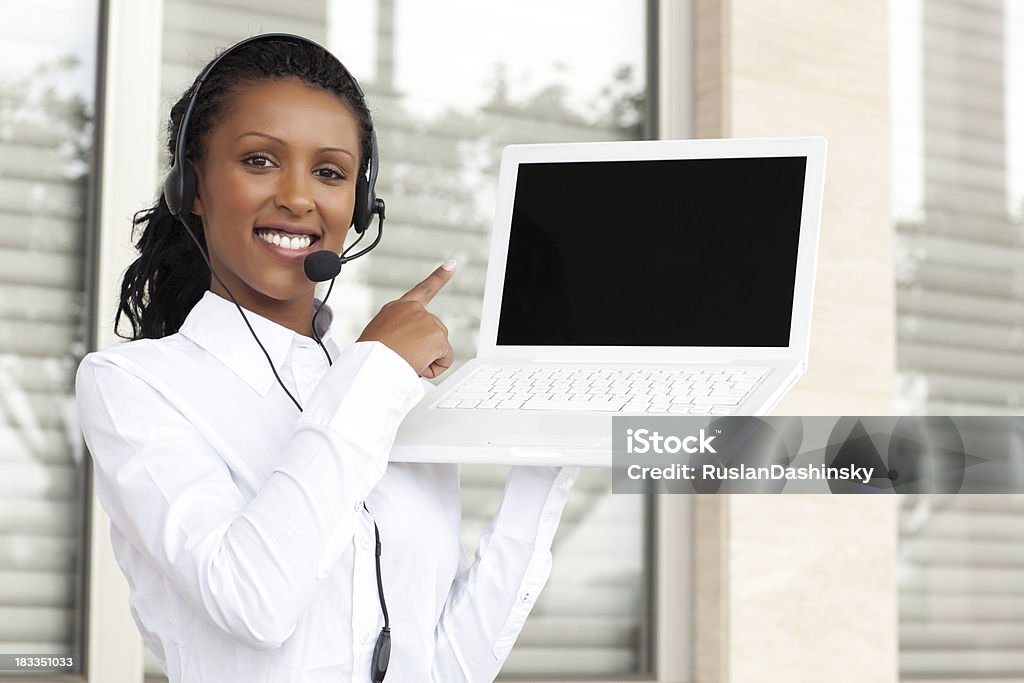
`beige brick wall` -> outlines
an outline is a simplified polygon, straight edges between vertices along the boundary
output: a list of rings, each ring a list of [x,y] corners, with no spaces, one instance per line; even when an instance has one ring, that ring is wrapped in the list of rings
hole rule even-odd
[[[775,412],[796,415],[867,415],[892,413],[895,357],[895,317],[889,187],[888,4],[881,0],[694,0],[694,120],[696,137],[826,136],[829,146],[808,373]],[[890,497],[791,496],[701,497],[695,508],[696,680],[701,683],[894,682],[897,678],[896,508]]]
[[[695,25],[696,65],[695,129],[697,137],[748,137],[823,134],[829,141],[826,182],[808,373],[776,412],[780,414],[891,414],[895,363],[895,315],[889,185],[889,112],[887,3],[881,1],[747,0],[697,0]]]

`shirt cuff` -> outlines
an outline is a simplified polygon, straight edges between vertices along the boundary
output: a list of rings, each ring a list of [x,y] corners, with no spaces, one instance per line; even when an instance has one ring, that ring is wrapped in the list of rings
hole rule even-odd
[[[371,458],[383,474],[389,452],[399,425],[408,413],[424,396],[425,390],[418,375],[402,357],[378,340],[353,343],[343,351],[322,378],[307,404],[299,420],[300,425],[327,426],[343,436],[346,440]]]
[[[521,580],[510,612],[494,643],[492,653],[500,662],[507,658],[538,596],[549,578],[552,566],[551,544],[567,500],[569,491],[581,471],[579,467],[514,466],[507,479],[505,494],[495,520],[495,533],[532,544],[533,550]]]
[[[550,548],[554,534],[558,527],[571,488],[580,472],[580,467],[521,466],[512,466],[508,476],[502,501],[495,517],[494,528],[496,533],[532,544],[537,548]]]

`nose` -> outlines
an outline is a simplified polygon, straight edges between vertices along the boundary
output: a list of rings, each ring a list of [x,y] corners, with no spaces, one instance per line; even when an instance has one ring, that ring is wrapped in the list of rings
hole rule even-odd
[[[294,166],[293,169],[283,173],[274,198],[275,205],[280,208],[286,208],[294,214],[299,215],[312,211],[315,206],[311,187],[312,177]]]

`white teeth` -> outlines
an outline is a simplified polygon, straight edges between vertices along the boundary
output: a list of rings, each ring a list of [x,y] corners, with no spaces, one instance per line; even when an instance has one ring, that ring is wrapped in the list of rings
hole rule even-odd
[[[312,242],[312,236],[293,236],[295,237],[282,236],[280,233],[267,231],[260,231],[256,233],[260,239],[286,249],[302,250],[308,248]]]

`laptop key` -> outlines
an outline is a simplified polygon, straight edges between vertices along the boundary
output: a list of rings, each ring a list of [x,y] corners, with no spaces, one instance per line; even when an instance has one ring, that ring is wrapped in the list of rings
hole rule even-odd
[[[706,405],[721,405],[736,406],[741,402],[741,398],[729,396],[719,396],[712,395],[693,400],[695,404]]]
[[[625,401],[577,400],[562,401],[552,400],[532,400],[522,404],[522,410],[550,410],[583,411],[617,412],[625,405]]]
[[[456,391],[450,395],[450,399],[455,400],[485,400],[491,398],[491,393],[486,391]]]

